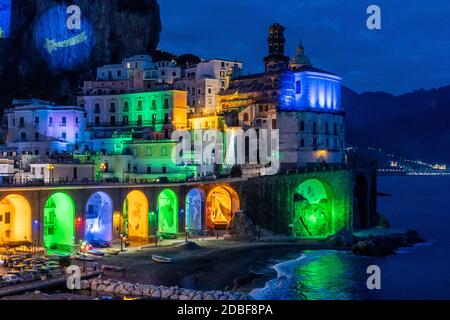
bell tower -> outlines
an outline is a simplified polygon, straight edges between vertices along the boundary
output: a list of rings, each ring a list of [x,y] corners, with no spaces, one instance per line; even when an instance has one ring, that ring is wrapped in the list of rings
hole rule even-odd
[[[288,69],[289,57],[285,56],[285,46],[286,40],[284,34],[285,28],[281,25],[276,23],[269,27],[268,47],[269,55],[264,58],[265,68],[266,72],[279,72]]]

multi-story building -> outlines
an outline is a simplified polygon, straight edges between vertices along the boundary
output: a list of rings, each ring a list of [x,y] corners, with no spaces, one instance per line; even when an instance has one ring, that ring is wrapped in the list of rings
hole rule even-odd
[[[168,90],[164,91],[151,91],[125,94],[80,96],[77,103],[86,110],[88,126],[103,137],[107,137],[108,133],[112,134],[119,130],[123,132],[145,132],[149,135],[152,134],[155,139],[160,138],[165,139],[169,138],[172,131],[176,129],[187,128],[187,117],[186,92],[175,90]]]
[[[85,138],[84,134],[86,129],[86,125],[85,110],[78,106],[60,106],[54,105],[49,102],[34,99],[32,100],[15,100],[12,107],[6,111],[8,126],[7,147],[3,149],[3,156],[19,158],[23,166],[27,165],[32,158],[47,158],[55,154],[62,154],[80,150]]]
[[[303,166],[309,163],[339,163],[344,161],[345,136],[344,113],[341,104],[340,94],[341,78],[334,74],[313,67],[310,60],[305,54],[303,44],[299,45],[296,56],[290,59],[284,53],[285,42],[284,27],[278,24],[273,24],[269,29],[268,47],[269,55],[264,59],[266,72],[258,74],[243,76],[232,79],[228,88],[220,93],[219,102],[219,109],[221,114],[226,115],[230,125],[238,126],[246,128],[279,129],[280,139],[280,157],[281,165],[286,168]]]

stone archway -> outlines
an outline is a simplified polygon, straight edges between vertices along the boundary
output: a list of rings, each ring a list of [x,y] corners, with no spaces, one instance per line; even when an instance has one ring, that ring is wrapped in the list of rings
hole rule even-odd
[[[158,199],[158,229],[159,233],[164,234],[178,234],[178,216],[179,206],[177,194],[173,190],[165,189],[159,194]]]
[[[196,189],[191,189],[186,198],[186,231],[197,233],[195,232],[201,232],[204,228],[204,222],[203,218],[205,213],[205,209],[206,197],[205,192],[201,189],[196,188]]]
[[[240,200],[239,196],[236,191],[232,188],[228,186],[218,186],[209,192],[206,203],[206,224],[208,230],[214,230],[217,225],[227,226],[231,223],[234,213],[240,210]]]
[[[32,232],[31,228],[32,224],[32,210],[29,202],[24,196],[13,194],[5,197],[0,203],[0,244],[3,244],[13,242],[32,242]]]
[[[294,212],[293,219],[294,235],[300,237],[325,237],[333,233],[333,222],[332,197],[325,184],[317,179],[310,179],[303,182],[295,189],[294,196]]]
[[[128,238],[132,241],[143,242],[147,242],[149,234],[148,230],[149,220],[149,202],[147,197],[142,191],[136,190],[129,193],[126,198],[124,202],[123,213],[123,218],[124,230],[127,230],[128,234]]]
[[[111,197],[107,194],[103,192],[95,192],[89,199],[86,206],[86,224],[85,222],[86,230],[86,240],[89,241],[96,240],[109,242],[113,240],[113,203]]]
[[[72,250],[75,240],[75,205],[73,199],[68,195],[64,193],[54,193],[47,201],[44,208],[44,245],[47,250],[69,252]]]

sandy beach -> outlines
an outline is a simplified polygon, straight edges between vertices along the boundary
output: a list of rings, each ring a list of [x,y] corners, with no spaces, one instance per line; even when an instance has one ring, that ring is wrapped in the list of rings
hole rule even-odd
[[[239,243],[223,241],[202,241],[188,244],[178,244],[170,247],[152,248],[123,253],[118,256],[97,259],[97,263],[125,267],[125,272],[121,274],[107,272],[103,277],[113,280],[135,283],[169,286],[179,286],[184,288],[202,290],[232,290],[249,291],[256,286],[264,286],[265,282],[276,276],[274,271],[269,267],[286,258],[296,258],[300,256],[303,250],[316,249],[337,249],[329,245],[294,243],[283,242],[279,243]],[[151,257],[156,254],[171,258],[172,264],[158,264],[152,261]]]

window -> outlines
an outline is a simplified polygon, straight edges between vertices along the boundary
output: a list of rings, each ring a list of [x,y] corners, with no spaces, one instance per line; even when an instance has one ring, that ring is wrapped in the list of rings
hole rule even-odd
[[[78,140],[79,140],[79,133],[75,133],[75,139]]]
[[[62,132],[62,133],[61,137],[62,141],[66,141],[67,139],[67,133],[66,132]]]
[[[26,141],[27,140],[27,136],[26,133],[22,132],[21,135],[21,139],[22,141]]]
[[[138,102],[138,111],[142,111],[143,109],[143,103],[140,99]]]
[[[34,150],[34,154],[35,156],[39,156],[40,154],[40,153],[39,149],[35,149],[37,150]]]
[[[296,94],[301,94],[302,92],[301,81],[296,81]]]
[[[79,119],[80,118],[76,117],[76,124],[79,124]]]
[[[162,167],[162,173],[165,174],[167,173],[167,167]]]
[[[305,123],[302,119],[302,121],[300,121],[300,131],[303,132],[305,131]]]
[[[129,112],[129,102],[124,102],[124,112]]]
[[[172,74],[173,77],[176,77],[177,75],[176,71],[175,73],[174,71]]]
[[[100,112],[100,105],[101,104],[97,103],[95,105],[94,113],[99,114]]]
[[[169,114],[167,113],[165,113],[164,118],[164,124],[169,124]]]
[[[142,115],[138,115],[138,126],[142,126],[143,124],[143,116]]]
[[[305,140],[303,139],[301,139],[300,144],[301,148],[305,148]]]
[[[43,176],[44,174],[44,167],[41,167],[40,171],[40,175]]]
[[[53,118],[51,117],[49,117],[49,124],[52,125],[53,123]]]
[[[99,126],[100,124],[100,117],[95,117],[95,126]]]
[[[111,102],[110,105],[110,112],[116,112],[116,104],[113,102]]]
[[[35,134],[35,141],[39,141],[40,139],[40,135],[37,131]]]
[[[38,125],[39,125],[40,121],[40,118],[39,117],[35,117],[35,124]]]
[[[152,100],[152,109],[155,110],[156,110],[157,104],[156,100]]]
[[[168,153],[167,151],[167,147],[163,147],[161,150],[161,155],[164,157],[166,157]]]
[[[148,166],[147,169],[147,174],[152,174],[152,167]]]
[[[152,149],[153,148],[149,147],[147,149],[147,156],[150,156],[151,158],[152,154]]]
[[[329,133],[329,124],[327,121],[325,124],[325,131],[328,136]]]
[[[208,88],[208,94],[212,94],[212,88]]]
[[[67,118],[66,117],[62,117],[61,126],[66,126],[67,124]]]
[[[313,141],[313,147],[318,147],[318,142],[317,138],[314,138]]]
[[[111,126],[115,126],[116,124],[116,117],[115,116],[111,116],[110,121]]]
[[[124,125],[128,125],[129,121],[129,117],[127,116],[123,116],[123,123]]]
[[[164,105],[164,106],[167,110],[169,107],[169,99],[167,98],[165,98]]]
[[[313,133],[316,134],[317,134],[317,122],[314,121],[313,124]]]
[[[22,116],[19,121],[19,128],[24,128],[25,124],[24,122],[24,118]]]

